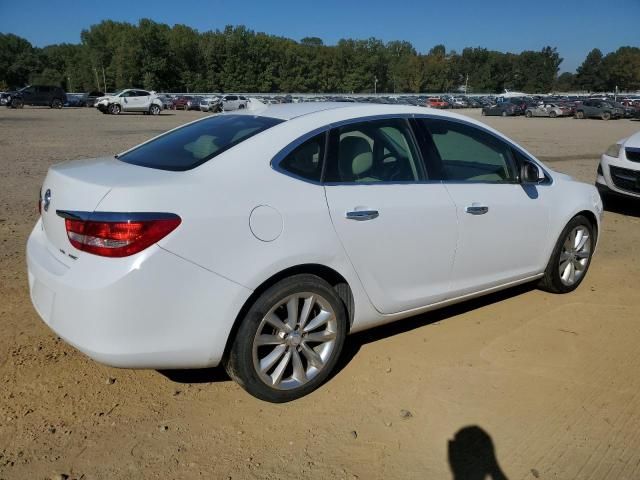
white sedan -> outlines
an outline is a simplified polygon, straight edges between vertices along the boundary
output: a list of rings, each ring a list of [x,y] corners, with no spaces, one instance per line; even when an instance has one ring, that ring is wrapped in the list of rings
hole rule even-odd
[[[600,191],[601,195],[606,199],[607,196],[625,196],[640,199],[640,132],[639,132],[610,146],[602,156],[601,161],[598,167],[596,185]]]
[[[408,106],[341,103],[300,103],[270,106],[258,114],[248,112],[207,117],[168,132],[116,156],[64,163],[51,167],[42,186],[41,216],[27,242],[30,295],[37,312],[58,335],[96,361],[119,367],[164,369],[224,366],[231,377],[255,397],[274,402],[290,401],[316,389],[333,370],[348,334],[533,280],[550,292],[572,292],[585,277],[598,237],[602,205],[597,189],[549,169],[520,146],[484,124],[456,114]]]

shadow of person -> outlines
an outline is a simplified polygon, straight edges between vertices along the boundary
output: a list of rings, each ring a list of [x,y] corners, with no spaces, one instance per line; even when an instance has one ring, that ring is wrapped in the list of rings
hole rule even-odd
[[[488,478],[492,480],[508,480],[500,467],[496,458],[493,443],[490,436],[481,428],[477,426],[469,426],[463,428],[456,433],[453,440],[448,441],[448,458],[454,480],[484,480]]]

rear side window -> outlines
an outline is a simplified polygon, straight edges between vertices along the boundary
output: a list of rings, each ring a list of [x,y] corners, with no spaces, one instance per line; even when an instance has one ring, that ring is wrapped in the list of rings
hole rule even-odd
[[[324,133],[309,139],[297,147],[278,164],[281,169],[298,177],[320,183],[321,177],[323,160],[324,156],[325,142],[326,135]]]
[[[202,164],[247,139],[269,128],[282,122],[282,120],[266,117],[243,115],[220,115],[197,122],[185,126],[161,136],[118,157],[121,161],[140,166],[164,170],[181,171],[192,169]]]

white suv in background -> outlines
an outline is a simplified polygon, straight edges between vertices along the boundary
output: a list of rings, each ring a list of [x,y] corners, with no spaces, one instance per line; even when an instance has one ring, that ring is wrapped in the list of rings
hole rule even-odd
[[[164,107],[162,99],[154,92],[138,89],[125,89],[117,92],[112,95],[98,98],[95,105],[102,113],[108,113],[117,115],[123,112],[141,112],[144,114],[159,115]]]
[[[246,97],[237,95],[224,95],[222,98],[222,107],[223,111],[231,111],[243,109],[247,108],[248,103],[248,99]]]
[[[603,198],[612,194],[640,198],[640,132],[639,132],[610,146],[602,156],[600,164],[598,167],[596,185],[600,192]]]

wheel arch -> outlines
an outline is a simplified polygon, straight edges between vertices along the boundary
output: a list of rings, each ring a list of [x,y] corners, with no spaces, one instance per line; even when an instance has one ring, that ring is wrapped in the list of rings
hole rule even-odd
[[[321,264],[311,263],[306,263],[289,267],[274,274],[257,287],[245,302],[235,318],[227,339],[223,355],[223,359],[227,358],[231,346],[241,323],[248,310],[260,295],[277,282],[283,279],[294,275],[303,274],[309,274],[317,276],[326,281],[333,287],[345,306],[347,312],[349,329],[351,328],[354,319],[355,305],[353,292],[347,280],[338,272],[332,268]]]

